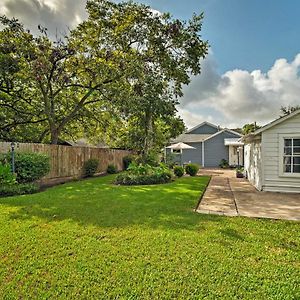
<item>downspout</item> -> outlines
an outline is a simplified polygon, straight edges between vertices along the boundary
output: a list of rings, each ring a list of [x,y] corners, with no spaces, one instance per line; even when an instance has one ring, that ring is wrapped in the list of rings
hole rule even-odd
[[[204,156],[205,158],[204,151],[204,141],[202,141],[202,167],[205,167],[205,161]]]

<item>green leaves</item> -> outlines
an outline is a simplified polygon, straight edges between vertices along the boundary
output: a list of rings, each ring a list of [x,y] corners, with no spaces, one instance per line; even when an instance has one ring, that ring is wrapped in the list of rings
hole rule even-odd
[[[191,74],[200,74],[200,61],[207,55],[208,43],[200,38],[203,15],[196,15],[188,22],[172,18],[170,14],[155,13],[149,6],[131,2],[116,3],[112,1],[90,0],[87,4],[88,18],[71,31],[63,40],[52,41],[47,35],[47,29],[40,27],[40,35],[34,36],[15,19],[0,18],[4,28],[0,33],[0,106],[6,119],[0,114],[0,138],[57,143],[61,137],[75,139],[81,136],[88,136],[98,128],[107,129],[102,126],[107,121],[106,117],[109,113],[114,133],[118,125],[117,119],[127,127],[134,126],[139,136],[139,150],[143,147],[148,151],[155,143],[157,129],[162,123],[167,132],[176,121],[181,131],[183,123],[175,116],[176,110],[177,98],[182,95],[182,85],[189,83]],[[23,128],[30,124],[32,134],[28,136]],[[146,132],[141,129],[145,126],[150,129]],[[174,135],[168,132],[166,136]]]

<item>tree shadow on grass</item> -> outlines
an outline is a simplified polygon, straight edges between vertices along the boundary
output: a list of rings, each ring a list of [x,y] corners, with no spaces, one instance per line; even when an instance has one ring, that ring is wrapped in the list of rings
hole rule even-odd
[[[9,214],[10,219],[28,220],[36,217],[47,222],[56,222],[64,220],[70,220],[82,225],[92,225],[102,227],[112,227],[119,228],[136,225],[142,225],[146,227],[156,228],[198,230],[204,226],[205,222],[222,222],[223,218],[218,216],[206,215],[200,215],[194,212],[193,209],[208,182],[208,177],[188,178],[183,178],[169,184],[146,186],[135,186],[131,187],[123,186],[116,186],[112,184],[113,176],[108,176],[104,178],[97,178],[80,182],[70,183],[52,188],[38,194],[6,198],[0,198],[0,205],[8,206],[13,208]]]

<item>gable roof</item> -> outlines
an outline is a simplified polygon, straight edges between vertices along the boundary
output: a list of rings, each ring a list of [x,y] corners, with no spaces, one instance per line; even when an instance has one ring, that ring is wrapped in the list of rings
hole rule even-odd
[[[225,128],[213,134],[188,134],[184,133],[180,135],[176,138],[171,141],[171,143],[175,143],[180,142],[189,143],[204,142],[224,132],[228,132],[233,134],[240,138],[242,135],[232,130]]]
[[[187,134],[205,125],[207,125],[217,129],[219,129],[219,126],[213,124],[206,121],[205,121],[200,124],[192,128],[185,132]]]
[[[172,143],[182,142],[187,143],[201,142],[203,141],[210,136],[212,135],[210,134],[188,134],[184,133],[180,135],[179,136],[172,140]]]
[[[211,135],[204,140],[205,141],[206,141],[222,133],[227,132],[231,133],[237,136],[242,137],[242,135],[237,132],[234,131],[226,128],[225,128],[221,130],[216,133]]]
[[[287,115],[283,117],[281,117],[267,124],[261,128],[257,130],[251,134],[249,135],[254,135],[254,136],[259,134],[287,120],[294,117],[295,116],[299,114],[300,114],[300,109],[295,111],[294,112]]]

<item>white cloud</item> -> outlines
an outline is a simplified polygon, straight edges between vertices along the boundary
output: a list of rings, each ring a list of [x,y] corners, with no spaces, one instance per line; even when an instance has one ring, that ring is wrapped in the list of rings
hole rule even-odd
[[[196,113],[194,113],[186,109],[178,107],[178,115],[180,115],[183,119],[184,120],[187,127],[190,128],[191,128],[205,121],[214,122],[214,117],[210,115],[204,115]]]
[[[296,105],[300,105],[300,54],[297,55],[293,61],[289,62],[285,59],[277,59],[269,71],[264,73],[260,70],[255,70],[251,72],[236,69],[225,73],[222,75],[218,75],[216,64],[211,53],[202,65],[202,74],[194,78],[189,86],[185,88],[185,94],[181,102],[180,109],[186,122],[191,121],[183,115],[188,116],[188,112],[193,112],[194,118],[198,112],[201,120],[202,120],[203,111],[210,109],[210,118],[216,118],[212,122],[221,124],[230,127],[241,126],[246,123],[256,121],[263,125],[279,116],[281,106]]]
[[[87,16],[85,9],[86,0],[77,1],[73,0],[1,0],[0,7],[1,14],[5,14],[9,17],[14,17],[18,19],[28,28],[34,32],[38,31],[36,26],[41,25],[47,28],[49,36],[55,37],[56,33],[61,34],[67,31],[69,27],[72,28],[75,26]]]
[[[184,96],[179,107],[179,111],[189,128],[205,120],[224,126],[233,127],[242,125],[246,123],[256,121],[263,124],[277,117],[281,106],[294,105],[300,105],[300,53],[296,56],[294,60],[290,62],[283,58],[276,60],[273,66],[265,73],[260,70],[250,72],[243,70],[232,70],[220,75],[212,52],[208,56],[202,63],[202,74],[193,78],[191,84],[184,88]],[[1,14],[5,14],[9,17],[16,17],[30,29],[36,31],[39,24],[48,28],[49,35],[54,37],[56,33],[60,34],[75,26],[86,18],[85,6],[86,0],[0,0],[0,8]],[[154,14],[160,14],[160,12],[153,9]]]

